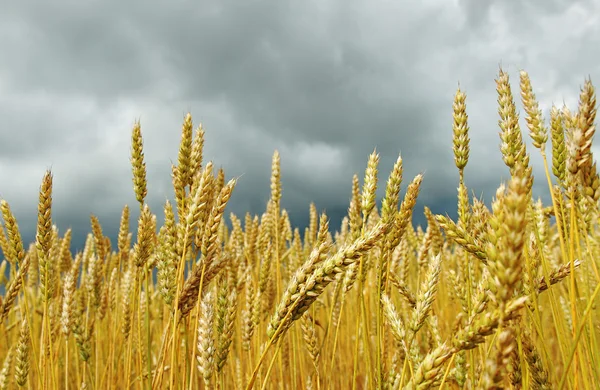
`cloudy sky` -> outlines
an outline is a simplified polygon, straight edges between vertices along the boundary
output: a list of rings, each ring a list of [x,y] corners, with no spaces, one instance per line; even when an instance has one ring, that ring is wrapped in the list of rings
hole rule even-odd
[[[283,203],[296,225],[305,225],[310,201],[329,213],[336,228],[348,205],[353,173],[363,176],[367,158],[374,148],[381,154],[381,187],[399,153],[404,158],[405,185],[419,172],[426,174],[417,213],[427,204],[436,213],[454,212],[458,175],[452,157],[452,99],[459,83],[466,93],[471,132],[471,158],[466,170],[467,186],[490,201],[498,184],[508,175],[499,153],[495,82],[500,64],[510,75],[517,93],[519,69],[527,69],[546,117],[552,103],[574,107],[585,76],[600,81],[600,12],[599,0],[432,0],[416,1],[316,0],[271,0],[75,1],[71,0],[3,2],[0,23],[0,196],[11,204],[26,240],[34,236],[38,189],[45,170],[51,168],[54,175],[54,219],[61,232],[72,226],[76,244],[89,232],[89,214],[97,214],[107,235],[115,236],[122,207],[127,203],[135,210],[129,161],[131,128],[135,120],[141,119],[149,178],[149,203],[162,222],[162,203],[172,197],[170,164],[176,160],[182,120],[188,110],[206,130],[205,158],[224,168],[227,178],[242,175],[228,208],[242,217],[246,211],[262,213],[269,194],[270,161],[275,148],[281,152]],[[542,160],[530,146],[537,174]],[[545,197],[543,180],[537,180],[536,192]]]

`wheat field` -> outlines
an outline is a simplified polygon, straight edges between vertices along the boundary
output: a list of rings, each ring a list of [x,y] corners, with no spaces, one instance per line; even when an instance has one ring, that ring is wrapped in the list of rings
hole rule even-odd
[[[596,99],[594,87],[588,78],[582,86],[577,111],[552,106],[549,121],[545,121],[526,72],[520,72],[519,91],[529,138],[542,158],[546,174],[535,178],[548,189],[548,205],[532,196],[533,172],[508,74],[500,69],[497,79],[500,157],[510,170],[510,180],[500,184],[490,206],[470,194],[464,170],[469,160],[469,130],[465,93],[458,88],[453,101],[453,152],[459,176],[456,219],[415,208],[424,175],[404,179],[402,157],[398,157],[386,182],[378,176],[380,156],[375,152],[368,156],[364,176],[354,175],[347,214],[339,227],[330,226],[327,215],[308,205],[310,224],[304,231],[292,226],[282,203],[280,156],[276,151],[272,158],[270,196],[263,215],[234,215],[225,211],[237,183],[203,159],[204,129],[194,127],[189,113],[184,119],[177,162],[172,166],[173,202],[166,201],[162,210],[151,210],[146,202],[147,185],[141,124],[133,125],[131,155],[133,187],[140,211],[139,221],[130,227],[130,206],[123,207],[117,242],[105,236],[98,218],[92,215],[84,250],[73,255],[71,248],[71,229],[61,233],[52,221],[52,172],[46,172],[40,185],[36,239],[26,247],[7,199],[0,202],[2,216],[0,282],[6,292],[0,298],[0,389],[585,389],[595,389],[600,381],[600,314],[595,304],[600,290],[599,256],[600,252],[600,179],[591,149],[595,129]],[[413,227],[413,213],[425,213],[427,227]],[[384,199],[376,199],[377,187],[385,188]]]

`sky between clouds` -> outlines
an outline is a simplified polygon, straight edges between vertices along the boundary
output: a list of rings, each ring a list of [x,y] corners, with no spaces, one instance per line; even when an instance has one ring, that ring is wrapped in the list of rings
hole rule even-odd
[[[27,242],[34,237],[38,189],[45,170],[51,168],[54,175],[54,220],[61,232],[72,226],[75,246],[79,246],[89,230],[89,214],[98,216],[107,235],[115,237],[122,207],[128,203],[132,209],[132,231],[138,218],[129,165],[131,128],[135,120],[141,119],[149,181],[148,202],[162,224],[164,199],[172,197],[170,165],[176,161],[183,117],[187,111],[206,129],[205,160],[224,168],[227,178],[241,176],[227,210],[242,216],[247,212],[262,214],[268,197],[271,159],[275,148],[281,152],[283,203],[296,226],[305,226],[310,201],[329,214],[336,229],[348,206],[353,173],[363,177],[368,156],[376,147],[380,157],[380,194],[392,166],[400,153],[404,162],[404,188],[417,173],[425,173],[416,218],[421,219],[424,204],[437,213],[454,213],[458,175],[452,156],[452,101],[459,82],[467,97],[472,154],[465,173],[468,187],[489,202],[508,171],[500,158],[495,82],[500,64],[510,75],[519,110],[518,71],[527,70],[547,120],[551,103],[575,108],[585,76],[600,81],[600,1],[562,0],[438,0],[410,1],[322,0],[294,1],[282,0],[106,1],[24,1],[3,1],[0,28],[0,194],[10,204]],[[539,153],[529,146],[536,175],[542,174]],[[543,181],[538,179],[534,187],[538,196],[547,197]]]

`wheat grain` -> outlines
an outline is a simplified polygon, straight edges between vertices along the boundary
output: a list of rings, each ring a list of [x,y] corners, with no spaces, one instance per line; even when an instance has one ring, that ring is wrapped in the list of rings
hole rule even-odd
[[[511,172],[508,182],[500,184],[490,209],[484,199],[471,196],[465,169],[471,157],[466,92],[459,86],[452,101],[452,145],[454,163],[459,172],[456,220],[423,206],[424,226],[412,226],[424,175],[415,175],[400,203],[404,160],[398,155],[388,178],[382,200],[377,195],[379,162],[390,158],[380,150],[369,155],[362,185],[354,174],[348,211],[335,227],[317,203],[309,203],[307,227],[295,226],[296,214],[284,207],[287,192],[282,181],[281,155],[275,150],[270,164],[270,198],[259,214],[229,215],[230,225],[223,218],[238,179],[227,181],[225,170],[203,162],[205,130],[199,125],[194,133],[191,113],[184,116],[176,165],[172,165],[173,200],[164,202],[164,220],[150,211],[140,122],[133,124],[131,159],[134,192],[140,208],[136,240],[132,243],[129,205],[122,208],[117,237],[110,236],[95,215],[90,216],[91,234],[68,228],[63,235],[52,221],[52,174],[46,171],[40,188],[35,241],[25,249],[18,224],[6,200],[0,201],[2,215],[0,281],[5,290],[0,300],[0,356],[4,363],[0,371],[0,389],[21,386],[50,389],[79,387],[102,388],[253,388],[258,380],[263,388],[507,388],[593,388],[600,372],[594,363],[600,353],[597,302],[600,278],[597,259],[600,252],[600,178],[593,158],[596,111],[595,89],[588,78],[582,86],[577,112],[551,107],[549,123],[545,123],[527,72],[519,72],[520,97],[529,134],[544,164],[550,197],[533,198],[533,168],[521,132],[507,72],[500,70],[496,81],[500,121],[500,156]],[[72,253],[73,240],[87,233],[84,249]],[[544,147],[549,137],[552,144],[550,162]]]

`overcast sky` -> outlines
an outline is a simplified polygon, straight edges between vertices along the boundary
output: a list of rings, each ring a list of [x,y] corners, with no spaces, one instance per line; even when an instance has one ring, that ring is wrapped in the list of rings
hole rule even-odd
[[[149,181],[148,201],[162,224],[162,203],[172,196],[170,165],[176,160],[183,116],[189,111],[206,130],[205,157],[224,169],[227,179],[242,175],[227,209],[243,217],[246,211],[261,214],[268,198],[271,157],[276,148],[281,152],[283,203],[296,225],[305,226],[310,201],[329,214],[336,229],[348,205],[353,174],[363,175],[368,157],[375,147],[380,154],[381,191],[395,159],[401,153],[405,169],[403,189],[419,171],[425,174],[417,212],[419,219],[426,204],[436,213],[454,213],[458,175],[452,156],[452,101],[459,82],[467,97],[472,154],[465,172],[468,187],[489,201],[508,172],[500,157],[495,82],[500,64],[509,74],[518,100],[518,71],[527,69],[547,120],[551,103],[575,107],[585,76],[600,81],[600,2],[567,0],[426,0],[422,1],[308,0],[80,1],[55,0],[50,2],[1,0],[0,36],[0,196],[10,202],[27,242],[34,236],[38,189],[45,170],[51,168],[54,175],[54,220],[61,232],[72,226],[77,246],[89,230],[89,214],[97,214],[107,235],[115,236],[122,207],[127,203],[136,211],[129,164],[131,128],[135,120],[141,119]],[[530,147],[536,174],[540,175],[540,156]],[[536,194],[544,197],[546,193],[542,177],[536,181]]]

